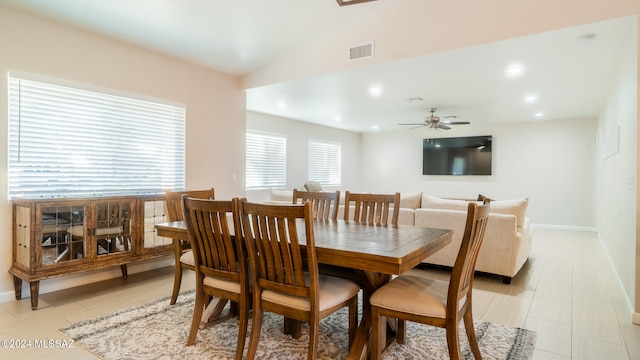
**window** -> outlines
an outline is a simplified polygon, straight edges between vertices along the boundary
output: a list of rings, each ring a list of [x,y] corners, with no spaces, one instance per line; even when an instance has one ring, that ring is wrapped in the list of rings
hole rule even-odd
[[[56,197],[70,195],[94,196],[115,194],[158,193],[168,189],[183,189],[185,181],[185,106],[176,106],[36,81],[29,79],[9,76],[8,123],[8,190],[9,198],[16,196]]]
[[[263,132],[247,131],[246,136],[246,188],[254,188],[281,187],[286,185],[286,139],[285,135],[262,133]]]
[[[308,143],[308,180],[313,181],[317,181],[324,185],[341,185],[341,144],[339,143],[317,140],[310,139]]]

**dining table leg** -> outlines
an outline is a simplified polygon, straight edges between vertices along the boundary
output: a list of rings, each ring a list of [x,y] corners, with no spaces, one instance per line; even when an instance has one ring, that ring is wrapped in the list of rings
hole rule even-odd
[[[357,329],[354,342],[351,344],[347,359],[361,360],[368,359],[370,351],[370,340],[372,324],[370,302],[370,298],[375,291],[382,286],[390,281],[392,275],[360,270],[356,270],[356,274],[359,282],[363,290],[363,303],[362,318]]]

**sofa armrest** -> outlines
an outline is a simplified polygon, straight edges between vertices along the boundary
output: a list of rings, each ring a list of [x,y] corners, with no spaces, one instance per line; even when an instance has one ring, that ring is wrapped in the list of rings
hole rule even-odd
[[[531,251],[532,246],[533,229],[528,218],[524,219],[522,227],[517,227],[518,220],[515,214],[490,213],[488,220],[484,238],[476,265],[477,271],[501,275],[506,284],[516,274],[526,261]],[[452,242],[423,261],[425,263],[453,267],[464,234],[467,212],[462,210],[450,210],[426,208],[415,209],[415,226],[449,229],[453,230]]]
[[[487,226],[485,234],[485,239],[488,237],[499,235],[503,237],[507,236],[512,238],[516,236],[517,232],[517,219],[515,215],[495,214],[490,214],[487,222]]]
[[[464,230],[467,215],[466,211],[456,210],[433,209],[421,208],[414,211],[415,226],[448,229],[453,231],[451,242],[439,251],[427,258],[425,262],[432,263],[438,265],[452,266],[459,250]]]

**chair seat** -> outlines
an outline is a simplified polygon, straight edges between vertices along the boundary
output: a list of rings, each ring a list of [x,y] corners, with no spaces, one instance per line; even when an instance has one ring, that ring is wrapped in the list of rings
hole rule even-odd
[[[235,293],[241,293],[241,286],[239,282],[234,281],[217,277],[209,276],[205,276],[203,281],[204,285],[218,289]]]
[[[180,258],[180,262],[188,265],[195,266],[194,255],[193,257],[193,252],[192,250],[188,250],[183,253]]]
[[[331,276],[320,275],[318,284],[319,298],[319,310],[320,312],[337,305],[347,299],[356,295],[360,290],[360,286],[356,283],[349,280]],[[310,304],[308,299],[304,298],[280,293],[269,290],[264,290],[262,294],[262,299],[271,302],[285,305],[294,308],[307,311],[310,310]]]
[[[449,283],[447,282],[430,279],[420,275],[420,270],[414,269],[406,273],[397,277],[379,289],[371,296],[370,301],[371,305],[398,311],[410,313],[423,316],[442,318],[446,318],[446,307],[447,295]],[[397,295],[402,293],[402,297]]]

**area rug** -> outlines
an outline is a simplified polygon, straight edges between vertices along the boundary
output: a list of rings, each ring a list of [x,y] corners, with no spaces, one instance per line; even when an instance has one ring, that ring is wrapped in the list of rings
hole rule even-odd
[[[175,305],[169,305],[169,297],[120,311],[101,317],[76,323],[58,330],[96,356],[105,360],[145,359],[233,359],[239,325],[236,317],[200,330],[193,346],[185,346],[193,312],[194,292],[182,293]],[[536,336],[535,332],[524,329],[507,327],[478,320],[475,325],[481,352],[484,359],[510,359],[515,360],[532,358]],[[384,359],[448,359],[445,330],[407,322],[407,344],[390,346]],[[300,339],[294,339],[282,332],[282,317],[265,312],[257,359],[307,359],[308,328],[304,325]],[[346,309],[342,309],[321,321],[319,340],[318,359],[336,360],[346,358],[348,347]],[[461,325],[461,348],[465,359],[473,359],[464,331]]]

